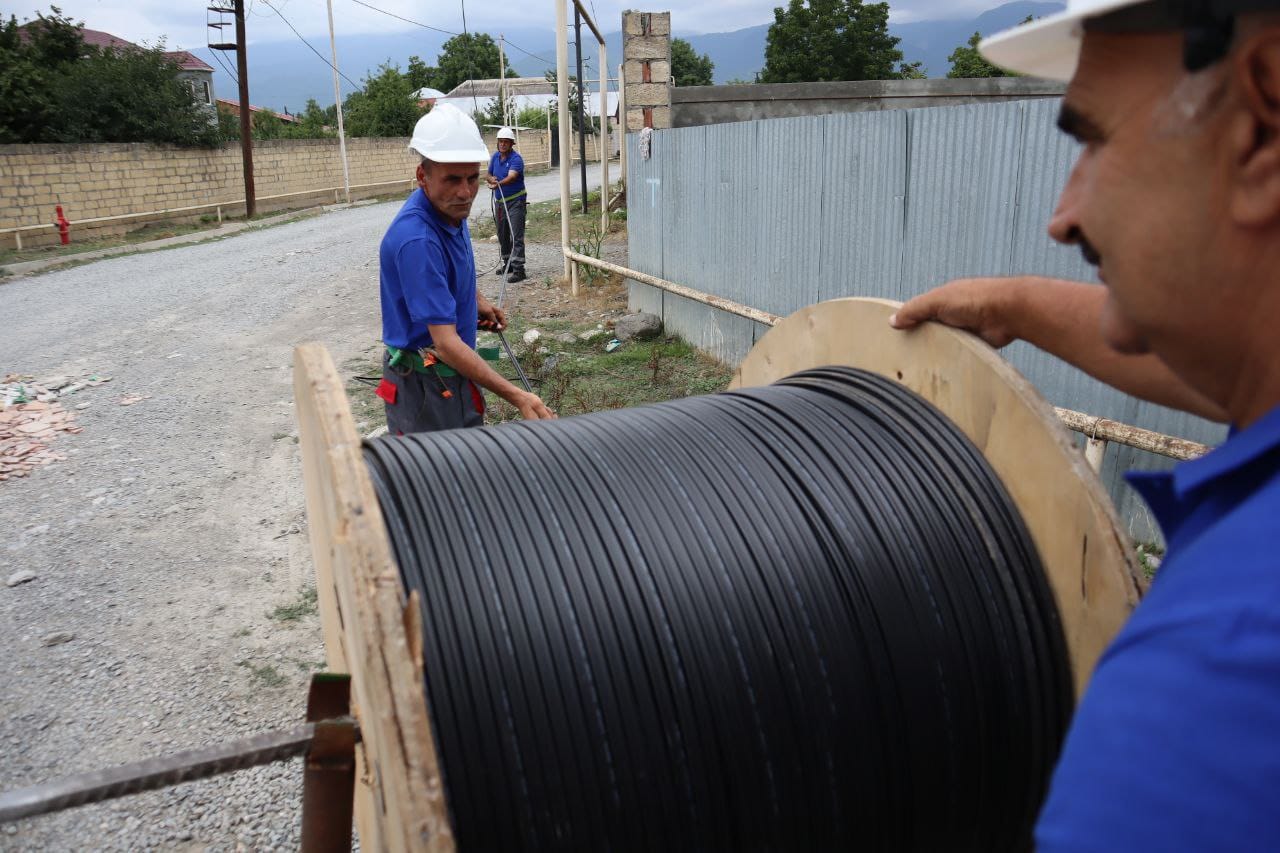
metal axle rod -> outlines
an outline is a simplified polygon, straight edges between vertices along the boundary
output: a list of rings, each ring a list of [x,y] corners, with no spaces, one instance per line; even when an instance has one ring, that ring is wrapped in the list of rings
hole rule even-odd
[[[7,822],[216,776],[288,759],[306,754],[316,737],[317,723],[308,723],[292,730],[266,733],[227,743],[63,778],[39,785],[0,793],[0,823]],[[349,717],[343,720],[355,728],[355,722]]]

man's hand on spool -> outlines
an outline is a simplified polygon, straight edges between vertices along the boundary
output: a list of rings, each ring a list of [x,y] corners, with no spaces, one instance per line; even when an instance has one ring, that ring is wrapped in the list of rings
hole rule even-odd
[[[494,190],[498,185],[497,179],[490,175],[486,177],[486,182],[489,188]]]
[[[890,319],[891,325],[900,330],[910,329],[926,321],[934,321],[972,332],[994,347],[1003,347],[1016,339],[1010,320],[1010,309],[1021,281],[1013,278],[973,278],[955,280],[906,302]]]

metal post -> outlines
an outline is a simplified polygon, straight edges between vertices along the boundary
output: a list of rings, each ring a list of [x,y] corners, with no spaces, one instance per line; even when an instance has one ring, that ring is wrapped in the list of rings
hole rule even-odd
[[[510,126],[507,108],[506,90],[505,78],[506,80],[505,61],[505,46],[504,35],[500,33],[499,44],[500,71],[499,86],[499,95],[501,107],[502,119],[503,126]]]
[[[16,245],[16,251],[19,252],[23,251],[23,247],[21,238],[21,234],[19,231],[15,231],[14,233]]]
[[[554,0],[556,5],[557,23],[557,63],[558,133],[560,151],[561,205],[561,236],[562,250],[567,251],[569,247],[570,187],[570,139],[570,122],[568,106],[568,65],[566,0]],[[563,275],[569,279],[571,272],[571,264],[567,256],[563,259]],[[575,286],[571,293],[577,297],[578,292]]]
[[[608,92],[608,69],[605,43],[601,42],[599,46],[600,80],[600,126],[599,145],[601,164],[601,234],[607,233],[609,214],[609,194],[610,190],[608,162],[609,158],[609,118],[607,114]]]
[[[341,159],[342,163],[346,204],[351,204],[350,180],[343,119],[342,100],[340,94],[338,63],[332,7],[332,0],[327,0],[329,28],[330,32],[332,63],[332,73],[335,98],[335,107],[337,118]]]
[[[240,108],[240,120],[243,175],[245,190],[246,221],[256,215],[256,201],[252,153],[252,129],[248,79],[247,52],[245,25],[244,0],[234,0],[234,8],[237,44],[237,59]]]
[[[583,210],[584,214],[588,212],[588,206],[586,134],[585,100],[588,93],[585,84],[582,53],[581,34],[581,14],[575,4],[575,17],[577,64],[577,81],[579,98],[578,113],[580,153],[580,167]]]
[[[618,106],[620,134],[620,187],[622,191],[626,192],[627,170],[627,135],[628,131],[625,90],[626,84],[625,75],[625,63],[619,66],[619,93]]]

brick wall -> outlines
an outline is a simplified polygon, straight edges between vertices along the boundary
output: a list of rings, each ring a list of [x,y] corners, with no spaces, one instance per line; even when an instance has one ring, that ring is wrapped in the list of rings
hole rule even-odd
[[[58,203],[72,224],[72,240],[118,236],[151,221],[188,222],[217,213],[216,208],[148,216],[112,222],[85,222],[95,218],[156,212],[201,205],[222,205],[222,215],[243,216],[242,158],[239,143],[229,143],[220,149],[188,149],[142,144],[0,145],[0,229],[53,222]],[[258,140],[253,149],[257,210],[262,212],[341,201],[342,167],[337,139],[311,140]],[[407,138],[355,138],[346,140],[353,199],[407,191],[418,158],[407,151]],[[520,153],[532,167],[550,160],[546,131],[521,132]],[[23,246],[47,245],[58,240],[54,228],[22,233]],[[14,246],[13,234],[0,234],[0,246]],[[496,139],[490,133],[484,138],[489,151],[496,150]],[[598,158],[588,139],[588,155]]]

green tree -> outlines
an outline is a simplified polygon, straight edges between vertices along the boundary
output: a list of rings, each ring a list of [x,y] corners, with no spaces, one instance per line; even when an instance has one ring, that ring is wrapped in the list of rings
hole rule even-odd
[[[412,95],[413,91],[407,77],[399,71],[399,67],[383,63],[374,76],[366,77],[364,89],[349,96],[344,106],[345,126],[349,136],[396,137],[409,136],[420,114]]]
[[[889,3],[864,3],[859,0],[791,0],[787,8],[775,7],[775,22],[770,26],[766,44],[766,63],[759,82],[770,83],[878,79],[899,79],[904,71],[900,67],[903,57],[897,46],[899,39],[888,34]]]
[[[279,139],[286,136],[286,124],[273,112],[264,109],[253,113],[251,117],[252,133],[255,140]]]
[[[498,47],[490,35],[483,33],[468,33],[455,36],[445,42],[437,59],[438,67],[433,86],[447,93],[467,80],[495,79],[500,76],[501,65]],[[514,70],[508,69],[507,77],[518,76]]]
[[[226,105],[219,103],[216,109],[220,136],[225,140],[240,140],[239,116]]]
[[[296,124],[286,125],[283,129],[283,135],[287,138],[329,138],[337,135],[331,128],[328,115],[331,108],[323,110],[315,99],[309,99]],[[336,124],[336,112],[332,123]]]
[[[435,67],[426,65],[417,55],[411,55],[408,60],[407,68],[405,75],[413,92],[425,87],[440,88],[437,84],[437,78],[440,70]]]
[[[958,46],[948,57],[951,67],[947,74],[947,78],[986,78],[1010,76],[1008,72],[988,62],[979,52],[978,45],[982,37],[979,32],[974,32],[968,41],[966,45]]]
[[[213,146],[221,140],[214,112],[194,101],[190,89],[178,77],[179,68],[157,48],[100,49],[84,45],[79,25],[64,16],[56,6],[48,17],[40,15],[25,27],[26,38],[22,37],[15,17],[0,25],[0,142],[152,142],[191,146]]]
[[[681,38],[674,38],[671,43],[671,67],[676,86],[701,86],[712,85],[713,81],[714,64],[707,54],[699,55],[688,41]]]
[[[518,125],[522,128],[546,129],[548,126],[548,114],[546,109],[532,106],[520,110],[516,120]]]
[[[958,46],[948,57],[951,67],[947,74],[947,78],[986,78],[1012,76],[1021,76],[1015,73],[1007,71],[986,61],[977,49],[982,37],[977,31],[969,39],[966,45]],[[1035,16],[1029,15],[1018,24],[1023,25],[1035,21]]]

